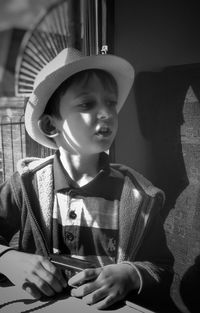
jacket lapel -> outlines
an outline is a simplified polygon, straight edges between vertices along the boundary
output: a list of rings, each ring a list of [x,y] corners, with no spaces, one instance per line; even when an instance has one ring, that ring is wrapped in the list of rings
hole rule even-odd
[[[134,186],[129,177],[126,177],[120,201],[119,214],[119,243],[118,258],[117,262],[120,262],[126,259],[127,259],[128,248],[130,245],[130,241],[132,241],[138,239],[133,237],[134,231],[134,226],[137,213],[141,203],[142,199],[140,192]]]
[[[42,207],[41,214],[41,223],[43,227],[42,228],[44,231],[45,236],[50,247],[51,239],[52,218],[53,199],[54,195],[53,184],[53,168],[51,163],[43,168],[38,171],[36,175],[37,179],[38,191],[38,195],[40,206]]]

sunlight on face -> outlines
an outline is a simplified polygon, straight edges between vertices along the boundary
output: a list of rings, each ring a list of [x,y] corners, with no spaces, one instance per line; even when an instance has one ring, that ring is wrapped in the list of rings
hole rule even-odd
[[[60,120],[56,120],[57,127],[60,131],[61,135],[59,139],[59,143],[64,149],[75,153],[84,154],[99,153],[108,150],[114,139],[117,131],[118,123],[118,118],[116,109],[117,101],[117,96],[115,91],[105,88],[99,79],[94,73],[90,78],[77,84],[72,84],[68,89],[61,99],[60,104],[60,112],[62,119]]]

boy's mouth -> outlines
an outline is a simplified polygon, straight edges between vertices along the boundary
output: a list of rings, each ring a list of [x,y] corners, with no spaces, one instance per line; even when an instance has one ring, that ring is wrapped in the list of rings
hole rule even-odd
[[[102,137],[107,137],[111,135],[112,133],[112,131],[110,127],[106,126],[101,126],[99,127],[98,127],[95,133],[97,136]]]

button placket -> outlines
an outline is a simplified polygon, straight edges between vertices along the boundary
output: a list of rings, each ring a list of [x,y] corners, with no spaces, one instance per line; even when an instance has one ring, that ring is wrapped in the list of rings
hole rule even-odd
[[[66,232],[65,237],[66,240],[71,247],[73,246],[73,250],[76,251],[78,248],[77,244],[79,239],[79,235],[81,219],[81,215],[83,204],[82,199],[77,197],[75,198],[70,197],[68,212],[68,215],[69,225],[74,226],[76,226],[72,228],[73,230],[73,232],[72,233],[70,229],[70,234]]]
[[[72,226],[75,222],[76,221],[72,221],[75,220],[77,218],[76,209],[75,202],[76,204],[76,199],[74,198],[70,198],[69,209],[68,213],[68,217],[70,218]]]
[[[79,222],[80,220],[81,212],[83,204],[82,206],[82,199],[76,198],[71,198],[70,201],[68,215],[70,219],[74,220],[78,218]],[[72,224],[73,226],[73,223]]]

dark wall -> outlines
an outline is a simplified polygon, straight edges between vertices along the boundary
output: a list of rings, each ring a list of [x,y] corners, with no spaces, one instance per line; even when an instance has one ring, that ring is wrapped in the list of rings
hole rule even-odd
[[[115,145],[116,155],[116,161],[129,165],[142,173],[166,193],[166,203],[163,213],[163,220],[169,246],[175,257],[175,275],[172,287],[172,295],[182,312],[196,312],[196,306],[198,302],[198,294],[200,278],[199,262],[200,248],[200,222],[199,218],[200,196],[200,98],[200,34],[199,1],[191,1],[173,0],[164,1],[154,0],[150,1],[144,0],[137,1],[129,0],[125,1],[115,0],[115,53],[126,58],[133,64],[136,74],[135,83],[126,104],[120,114],[119,130]]]
[[[170,0],[166,1],[152,0],[153,1],[143,0],[138,1],[128,0],[125,1],[115,0],[115,53],[128,59],[133,65],[137,74],[144,71],[159,71],[168,66],[196,63],[200,63],[200,36],[199,1],[194,1]],[[120,114],[120,127],[116,141],[116,160],[127,164],[136,168],[150,178],[155,174],[152,171],[152,150],[151,143],[143,135],[138,120],[137,104],[135,98],[135,93],[133,89],[130,95],[125,106]],[[159,92],[159,88],[155,86],[154,92]]]

